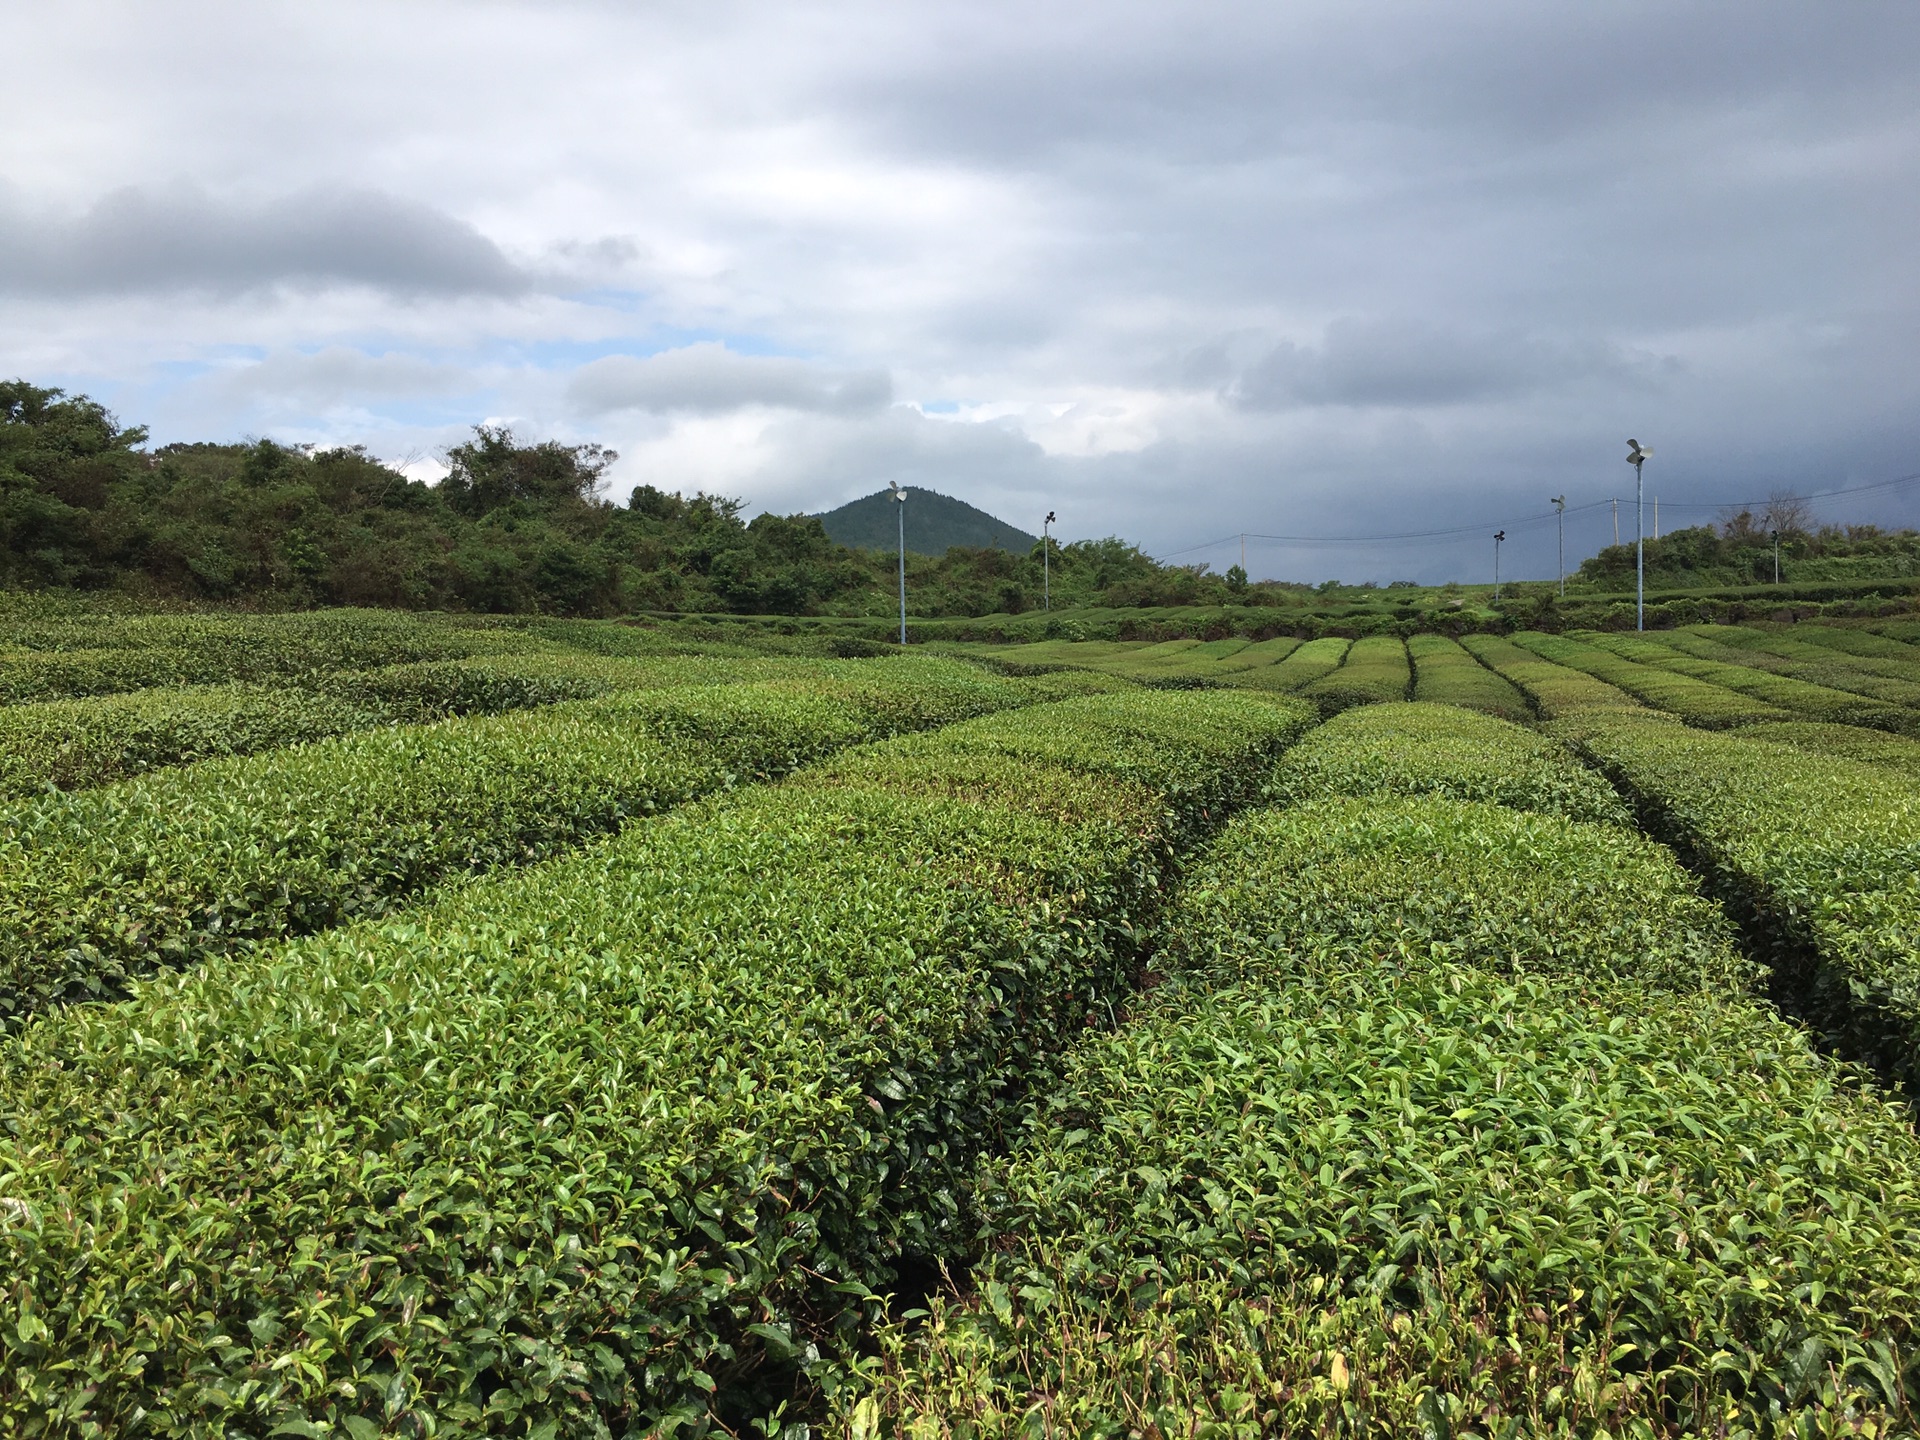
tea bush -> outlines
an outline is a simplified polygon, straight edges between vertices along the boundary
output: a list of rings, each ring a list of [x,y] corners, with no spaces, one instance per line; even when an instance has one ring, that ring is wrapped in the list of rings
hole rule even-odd
[[[1413,700],[1462,706],[1516,721],[1532,719],[1532,710],[1523,694],[1513,683],[1481,663],[1452,638],[1435,634],[1410,636],[1406,643],[1415,674]]]
[[[22,800],[0,810],[0,1009],[13,1016],[53,1001],[102,995],[155,965],[188,963],[390,909],[428,884],[498,866],[539,859],[634,818],[708,792],[790,769],[842,746],[1023,703],[1033,692],[950,661],[821,662],[816,679],[612,695],[511,714],[351,735],[283,751],[159,772],[98,790]]]
[[[1296,701],[1226,692],[1133,692],[1011,712],[845,755],[822,772],[694,805],[563,860],[472,882],[419,911],[139,984],[127,1003],[43,1013],[0,1049],[0,1162],[10,1206],[0,1237],[0,1282],[21,1319],[0,1329],[0,1424],[55,1423],[100,1434],[628,1434],[744,1427],[807,1381],[830,1383],[874,1292],[892,1285],[903,1257],[953,1255],[969,1237],[968,1178],[1019,1098],[1055,1070],[1065,1045],[1118,998],[1139,960],[1174,843],[1262,792],[1276,755],[1312,718]]]
[[[1578,669],[1624,691],[1648,705],[1672,713],[1691,725],[1707,728],[1726,728],[1759,721],[1793,719],[1791,711],[1670,669],[1625,658],[1605,648],[1574,639],[1522,631],[1513,637],[1517,644],[1546,659]]]
[[[1628,693],[1577,669],[1550,661],[1503,638],[1489,635],[1466,635],[1460,641],[1463,648],[1492,671],[1513,683],[1527,698],[1543,719],[1561,718],[1588,709],[1639,708],[1640,702]]]
[[[1407,701],[1412,687],[1412,674],[1405,642],[1395,636],[1371,636],[1356,640],[1348,651],[1340,668],[1302,688],[1299,693],[1315,702],[1324,714],[1333,714],[1356,705]]]

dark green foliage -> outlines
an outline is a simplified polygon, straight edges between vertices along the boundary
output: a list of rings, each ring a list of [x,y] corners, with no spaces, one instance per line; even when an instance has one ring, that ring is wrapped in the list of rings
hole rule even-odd
[[[782,772],[845,745],[1024,702],[1023,687],[950,662],[910,659],[875,662],[826,662],[797,680],[622,694],[515,713],[353,735],[250,758],[211,761],[97,790],[17,801],[0,811],[0,1013],[15,1016],[56,1001],[114,992],[131,975],[217,956],[393,909],[429,883],[543,858],[634,818],[749,779]]]
[[[1769,518],[1743,513],[1718,528],[1712,525],[1684,528],[1644,541],[1647,586],[1662,589],[1771,583],[1774,578],[1774,548],[1769,533],[1776,527],[1782,531],[1780,578],[1786,582],[1836,581],[1920,575],[1920,536],[1909,530],[1888,532],[1871,525],[1813,528],[1804,514]],[[1576,578],[1583,588],[1633,589],[1637,556],[1632,543],[1606,547],[1581,564]]]
[[[1417,703],[1381,705],[1351,710],[1323,724],[1287,754],[1276,782],[1276,798],[1295,804],[1335,797],[1439,795],[1452,799],[1485,802],[1582,821],[1630,825],[1632,814],[1606,782],[1573,759],[1563,745],[1509,722],[1450,706]]]
[[[1741,919],[1771,965],[1781,999],[1825,1028],[1848,1050],[1893,1075],[1920,1079],[1920,785],[1883,766],[1628,717],[1582,718],[1573,738],[1638,801],[1651,827],[1690,854],[1722,901]]]
[[[21,1318],[0,1328],[0,1418],[16,1429],[47,1416],[101,1433],[637,1435],[663,1424],[745,1426],[801,1374],[829,1381],[873,1290],[891,1285],[902,1256],[950,1256],[965,1243],[968,1177],[1014,1102],[1123,990],[1176,840],[1262,789],[1275,754],[1309,722],[1304,707],[1265,696],[1134,692],[1030,709],[849,757],[826,774],[691,807],[569,858],[449,891],[432,909],[148,982],[125,1004],[43,1014],[0,1052],[0,1163],[15,1210],[0,1233],[0,1277]]]
[[[1024,556],[1039,547],[1040,539],[963,501],[915,486],[907,486],[903,513],[891,490],[882,490],[816,516],[827,534],[843,545],[870,550],[896,553],[903,520],[908,552],[940,557],[953,547],[1002,550]]]
[[[1302,688],[1301,693],[1315,702],[1324,714],[1333,714],[1356,705],[1407,701],[1412,688],[1412,673],[1405,644],[1395,636],[1373,636],[1356,640],[1347,652],[1339,669]]]
[[[1408,637],[1407,648],[1415,670],[1413,700],[1455,705],[1476,709],[1511,720],[1524,721],[1532,718],[1532,710],[1522,692],[1511,682],[1478,660],[1457,641],[1443,635],[1427,634]]]

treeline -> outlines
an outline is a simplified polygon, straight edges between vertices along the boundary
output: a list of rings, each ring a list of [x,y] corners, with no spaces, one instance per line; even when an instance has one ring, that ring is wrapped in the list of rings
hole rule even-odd
[[[1745,509],[1729,514],[1719,523],[1679,529],[1645,543],[1646,581],[1651,588],[1743,587],[1758,584],[1856,581],[1920,576],[1920,533],[1909,530],[1888,531],[1874,525],[1816,525],[1806,500],[1792,495],[1778,497],[1757,515]],[[1630,543],[1607,547],[1582,563],[1574,579],[1582,588],[1615,591],[1633,588],[1636,571],[1635,547]]]
[[[839,545],[810,517],[763,514],[748,522],[735,500],[640,485],[624,505],[604,498],[606,468],[618,457],[599,445],[524,444],[508,430],[482,427],[448,454],[450,473],[437,486],[410,479],[357,447],[310,451],[261,440],[246,444],[171,444],[148,449],[145,429],[124,427],[96,401],[17,381],[0,383],[0,586],[110,590],[146,597],[290,607],[340,605],[596,616],[640,612],[884,615],[895,605],[895,558]],[[1112,538],[1053,547],[1049,571],[1055,607],[1214,604],[1279,596],[1298,587],[1248,586],[1242,573],[1160,565],[1124,540]],[[911,610],[930,617],[1017,614],[1040,606],[1044,584],[1039,546],[1027,555],[956,547],[940,557],[908,556]]]

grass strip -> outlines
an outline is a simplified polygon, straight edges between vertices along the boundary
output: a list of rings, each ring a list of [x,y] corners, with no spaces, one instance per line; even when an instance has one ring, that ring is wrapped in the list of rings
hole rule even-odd
[[[1422,634],[1407,638],[1406,647],[1414,668],[1413,700],[1462,706],[1516,721],[1530,721],[1533,712],[1524,695],[1511,681],[1481,663],[1457,641],[1439,634]]]
[[[637,817],[715,790],[785,771],[845,745],[1027,702],[1035,689],[952,662],[916,659],[822,662],[812,679],[613,695],[510,714],[352,735],[254,757],[215,760],[82,793],[44,795],[0,809],[0,1010],[13,1018],[50,1003],[112,994],[130,977],[162,965],[185,964],[390,910],[430,884],[498,866],[538,860]]]
[[[1635,799],[1651,829],[1685,852],[1750,934],[1751,942],[1773,970],[1780,1000],[1825,1029],[1847,1051],[1908,1082],[1920,1078],[1920,783],[1861,761],[1620,717],[1581,720],[1569,736]]]
[[[1552,662],[1501,637],[1486,635],[1468,635],[1461,638],[1462,647],[1483,665],[1515,685],[1544,719],[1557,719],[1593,709],[1639,708],[1640,702],[1631,695],[1580,670]]]
[[[0,1171],[7,1187],[0,1278],[21,1319],[0,1329],[0,1420],[108,1434],[634,1434],[723,1423],[739,1431],[812,1378],[821,1384],[905,1256],[950,1256],[971,1234],[962,1205],[980,1148],[1002,1129],[1011,1105],[1128,982],[1176,840],[1263,791],[1274,757],[1312,718],[1298,702],[1247,694],[1131,692],[1015,711],[844,755],[822,772],[691,806],[568,858],[448,891],[431,909],[141,984],[127,1003],[43,1014],[0,1048]]]
[[[1451,706],[1407,703],[1356,708],[1326,722],[1288,752],[1276,780],[1276,800],[1296,804],[1332,797],[1387,797],[1431,794],[1502,805],[1596,823],[1632,825],[1633,815],[1609,784],[1573,757],[1564,745],[1511,722]]]
[[[1688,724],[1705,728],[1726,728],[1767,720],[1796,719],[1791,711],[1665,667],[1628,659],[1606,648],[1575,639],[1536,632],[1516,632],[1513,642],[1544,658],[1581,670],[1633,696],[1647,705],[1676,715]]]

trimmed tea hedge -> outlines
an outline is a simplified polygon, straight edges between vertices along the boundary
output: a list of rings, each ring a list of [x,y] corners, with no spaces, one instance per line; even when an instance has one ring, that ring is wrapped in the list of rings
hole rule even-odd
[[[1479,710],[1511,720],[1522,721],[1532,719],[1532,711],[1521,691],[1510,681],[1479,662],[1455,640],[1435,633],[1412,636],[1405,642],[1416,673],[1412,698],[1418,701],[1451,704]]]
[[[1839,1079],[1790,1025],[1741,1000],[1568,985],[1446,965],[1405,978],[1363,973],[1317,982],[1164,993],[1135,1025],[1079,1050],[1064,1083],[1039,1104],[1011,1162],[990,1172],[985,1221],[994,1237],[964,1302],[936,1300],[922,1327],[885,1331],[878,1389],[842,1400],[840,1434],[927,1437],[1061,1435],[1746,1435],[1912,1433],[1920,1344],[1920,1158],[1903,1110]]]
[[[1653,830],[1688,853],[1722,899],[1744,923],[1776,973],[1783,997],[1823,1025],[1850,1050],[1892,1074],[1920,1079],[1920,785],[1879,766],[1728,736],[1708,736],[1673,726],[1600,718],[1584,725],[1576,740],[1587,753],[1635,797]]]
[[[241,685],[151,689],[77,699],[0,707],[0,797],[18,797],[51,787],[68,790],[102,785],[161,768],[222,756],[246,755],[387,724],[426,723],[456,715],[495,713],[628,690],[743,681],[813,673],[797,662],[672,659],[633,661],[574,655],[528,655],[475,660],[443,661],[313,676],[298,686]]]
[[[1503,638],[1489,635],[1468,635],[1461,638],[1462,647],[1491,670],[1516,685],[1544,719],[1562,718],[1588,709],[1639,708],[1640,702],[1629,694],[1582,671],[1546,659]]]
[[[43,796],[0,809],[0,1013],[15,1015],[51,1002],[106,994],[155,965],[186,963],[388,910],[431,882],[540,858],[635,817],[750,778],[779,773],[848,744],[1024,703],[1032,690],[952,662],[915,660],[821,662],[818,679],[611,696],[506,715],[360,734],[250,758],[211,761],[80,794]]]
[[[1025,1134],[983,1175],[983,1251],[965,1299],[936,1299],[923,1326],[885,1329],[875,1388],[839,1399],[839,1430],[854,1437],[1179,1434],[1906,1434],[1920,1377],[1920,1151],[1904,1111],[1812,1054],[1798,1029],[1734,995],[1744,969],[1725,921],[1664,852],[1628,832],[1434,797],[1336,801],[1242,817],[1195,870],[1170,922],[1174,974],[1129,1026],[1083,1043],[1062,1082],[1032,1100]]]
[[[1920,741],[1863,728],[1812,722],[1782,722],[1743,727],[1739,737],[1787,745],[1797,749],[1859,761],[1883,767],[1914,781],[1920,781]]]
[[[1741,627],[1698,627],[1660,637],[1664,643],[1700,658],[1747,664],[1818,684],[1865,695],[1890,703],[1909,706],[1920,705],[1920,669],[1900,661],[1848,654],[1823,645],[1809,643],[1790,633],[1769,632]]]
[[[1259,796],[1275,756],[1311,719],[1298,702],[1230,692],[1133,692],[1014,712],[847,756],[822,774],[689,807],[570,858],[450,890],[429,910],[141,984],[128,1004],[48,1012],[0,1049],[0,1166],[10,1204],[0,1236],[0,1282],[21,1318],[0,1328],[0,1424],[129,1433],[586,1435],[744,1427],[846,1346],[871,1292],[891,1286],[903,1256],[951,1256],[969,1235],[961,1204],[979,1151],[1003,1126],[1008,1108],[1124,988],[1175,837],[1206,825],[1200,810]]]
[[[1730,664],[1681,653],[1660,640],[1595,633],[1571,636],[1634,662],[1661,668],[1761,700],[1792,717],[1862,725],[1899,732],[1920,726],[1920,713],[1862,696],[1748,665]]]
[[[1412,674],[1405,643],[1395,636],[1371,636],[1354,641],[1339,669],[1306,686],[1299,693],[1315,702],[1324,714],[1332,714],[1356,705],[1407,701],[1412,687]]]
[[[1276,663],[1236,676],[1234,683],[1241,686],[1282,691],[1297,691],[1339,668],[1353,642],[1344,637],[1325,637],[1297,645]]]
[[[1724,728],[1766,720],[1795,719],[1790,711],[1665,667],[1630,660],[1600,646],[1575,639],[1532,632],[1518,632],[1513,641],[1540,656],[1586,672],[1656,708],[1670,712],[1692,725],[1707,728]]]
[[[1286,755],[1277,780],[1276,799],[1294,803],[1337,796],[1357,797],[1435,794],[1455,799],[1490,802],[1584,821],[1631,825],[1633,816],[1611,787],[1556,742],[1511,722],[1454,707],[1414,703],[1374,706],[1349,711],[1320,726]]]

